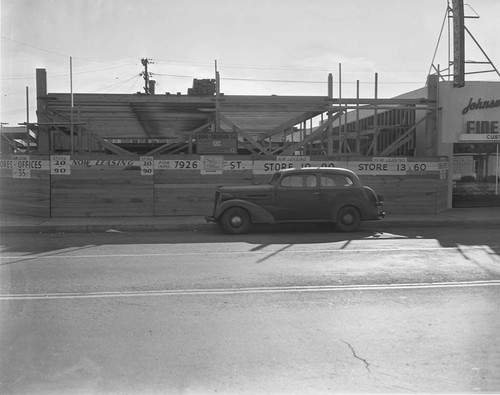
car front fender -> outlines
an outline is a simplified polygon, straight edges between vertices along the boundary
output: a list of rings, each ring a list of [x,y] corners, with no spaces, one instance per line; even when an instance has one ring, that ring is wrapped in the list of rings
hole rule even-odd
[[[261,223],[272,224],[276,222],[274,217],[270,212],[258,205],[244,200],[238,199],[233,199],[222,202],[217,208],[214,216],[216,221],[219,220],[223,212],[229,208],[234,207],[240,207],[246,209],[250,215],[252,223]]]

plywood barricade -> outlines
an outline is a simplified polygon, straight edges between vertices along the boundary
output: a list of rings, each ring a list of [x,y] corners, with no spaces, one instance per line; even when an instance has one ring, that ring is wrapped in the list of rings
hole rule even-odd
[[[6,213],[44,217],[50,217],[50,187],[49,164],[46,156],[22,155],[9,155],[0,159],[0,210]]]
[[[276,157],[254,156],[179,155],[134,157],[67,155],[55,155],[40,157],[23,155],[6,158],[0,162],[1,190],[1,208],[3,212],[58,217],[89,217],[207,215],[212,212],[214,192],[217,185],[248,185],[267,182],[275,171],[285,168],[300,167],[343,167],[355,171],[366,184],[385,197],[385,209],[388,214],[414,214],[437,213],[447,208],[448,196],[448,158],[367,157],[330,159],[306,156],[280,156]]]
[[[212,156],[185,155],[181,156],[171,156],[155,158],[154,178],[155,182],[155,215],[161,216],[166,215],[208,215],[212,213],[214,193],[217,185],[251,185],[253,181],[252,176],[252,159],[247,156]]]
[[[153,197],[154,185],[153,174],[144,174],[140,158],[102,156],[98,157],[76,156],[51,156],[51,216],[56,217],[116,217],[153,216]]]
[[[411,157],[345,157],[333,159],[326,159],[322,157],[299,156],[279,157],[255,158],[253,167],[254,179],[262,183],[271,176],[273,172],[284,168],[325,166],[326,167],[342,167],[354,171],[366,185],[371,187],[384,197],[384,208],[387,214],[432,214],[437,213],[447,208],[448,192],[448,162],[446,157],[419,158]]]

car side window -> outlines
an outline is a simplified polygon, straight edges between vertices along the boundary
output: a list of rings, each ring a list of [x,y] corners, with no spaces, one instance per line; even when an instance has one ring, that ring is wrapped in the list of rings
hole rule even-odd
[[[310,188],[314,188],[317,187],[317,179],[316,175],[306,175],[305,180],[305,186]]]
[[[321,187],[326,188],[338,188],[349,187],[355,184],[353,182],[349,177],[342,175],[337,175],[323,174],[320,179]]]
[[[315,175],[290,175],[284,177],[281,183],[281,187],[286,188],[313,188],[317,187],[317,179]]]

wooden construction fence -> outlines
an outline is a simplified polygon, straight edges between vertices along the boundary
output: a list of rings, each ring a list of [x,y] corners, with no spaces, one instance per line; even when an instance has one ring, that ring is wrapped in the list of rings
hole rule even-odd
[[[14,155],[0,158],[0,210],[7,213],[45,217],[50,217],[50,179],[49,164],[47,160],[47,156],[41,156]]]
[[[365,184],[372,187],[385,198],[385,209],[388,215],[394,214],[437,213],[447,208],[448,196],[448,163],[446,158],[383,157],[377,158],[355,157],[328,159],[324,157],[290,156],[281,157],[251,156],[220,156],[180,155],[137,157],[66,155],[36,156],[21,155],[4,158],[0,161],[0,208],[2,212],[49,217],[88,217],[208,215],[212,212],[214,192],[217,185],[249,185],[267,182],[275,171],[283,168],[324,166],[349,168],[357,173]]]

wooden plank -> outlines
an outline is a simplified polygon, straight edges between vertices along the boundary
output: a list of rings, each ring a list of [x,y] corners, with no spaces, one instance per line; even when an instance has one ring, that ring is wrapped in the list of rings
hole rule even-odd
[[[171,185],[155,189],[155,215],[210,215],[213,209],[215,190],[215,185],[210,185],[200,186],[198,185],[190,186],[182,185]]]
[[[48,170],[30,170],[30,179],[12,178],[12,169],[1,169],[0,174],[0,211],[13,214],[29,215],[43,217],[49,217],[50,213],[50,184],[49,179],[50,175]],[[30,155],[30,160],[46,160],[48,157],[37,155]],[[11,156],[7,156],[1,159],[11,160]]]
[[[77,168],[72,168],[71,174],[63,176],[56,175],[52,177],[51,182],[52,191],[51,206],[52,217],[90,217],[103,216],[107,217],[128,216],[152,216],[154,203],[153,194],[153,177],[142,176],[138,166],[131,167],[127,165],[128,161],[127,157],[121,166],[97,166]],[[105,159],[111,159],[107,155]],[[114,156],[112,160],[118,160]]]

